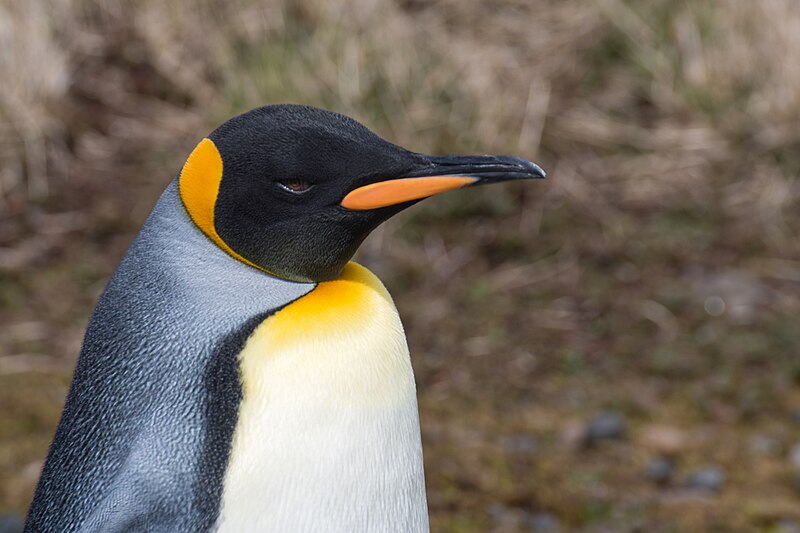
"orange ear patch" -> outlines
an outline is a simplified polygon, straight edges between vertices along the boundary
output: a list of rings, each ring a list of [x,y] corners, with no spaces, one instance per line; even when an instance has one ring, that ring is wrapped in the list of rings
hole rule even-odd
[[[342,200],[341,205],[347,209],[358,210],[373,209],[428,197],[474,183],[478,178],[463,176],[432,176],[430,177],[404,178],[374,183],[353,190]]]
[[[218,246],[234,258],[256,268],[260,268],[237,253],[228,246],[217,233],[214,223],[214,212],[223,173],[223,164],[221,156],[214,143],[206,137],[194,149],[184,165],[179,178],[179,187],[180,195],[186,209],[194,223]]]

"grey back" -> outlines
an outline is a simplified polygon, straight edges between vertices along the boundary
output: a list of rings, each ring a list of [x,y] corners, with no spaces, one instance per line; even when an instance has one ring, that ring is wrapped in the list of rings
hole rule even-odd
[[[166,189],[100,298],[89,325],[65,407],[25,524],[27,532],[119,531],[182,532],[211,530],[218,516],[222,485],[241,395],[237,356],[251,331],[270,314],[312,290],[316,285],[279,280],[237,261],[213,244],[190,220],[180,200],[176,178]]]

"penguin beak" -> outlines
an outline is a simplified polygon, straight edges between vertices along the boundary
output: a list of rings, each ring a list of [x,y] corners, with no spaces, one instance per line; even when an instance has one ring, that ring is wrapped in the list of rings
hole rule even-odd
[[[421,199],[462,187],[516,180],[531,179],[543,179],[546,173],[537,165],[524,159],[510,156],[458,156],[424,156],[429,164],[409,174],[361,186],[349,192],[341,202],[342,207],[352,210],[366,210],[379,208]]]

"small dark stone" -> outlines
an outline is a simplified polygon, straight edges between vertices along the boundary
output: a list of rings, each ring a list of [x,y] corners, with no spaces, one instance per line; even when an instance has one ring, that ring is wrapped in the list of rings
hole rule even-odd
[[[796,469],[800,469],[800,443],[793,445],[789,452],[788,458],[791,463]]]
[[[675,471],[675,463],[670,458],[660,457],[650,461],[646,467],[644,473],[645,477],[656,484],[665,484],[670,481]]]
[[[0,514],[0,533],[21,533],[24,528],[24,519],[19,515],[14,513]]]
[[[800,533],[800,523],[794,520],[788,519],[784,519],[779,521],[775,524],[775,533]]]
[[[626,430],[626,426],[625,421],[621,414],[614,412],[606,412],[598,415],[588,422],[585,430],[584,437],[585,444],[591,445],[604,440],[617,440],[624,437]]]
[[[560,530],[560,523],[557,517],[551,513],[543,512],[529,514],[525,520],[525,525],[529,531],[539,533],[550,533]]]
[[[783,452],[780,440],[771,436],[761,435],[755,435],[749,440],[750,449],[754,452],[762,455],[775,456]]]
[[[536,447],[536,441],[534,437],[530,435],[520,433],[508,436],[501,437],[499,440],[500,445],[504,451],[512,453],[529,454],[534,452]]]
[[[720,490],[725,481],[725,475],[720,467],[713,465],[708,465],[699,469],[689,476],[687,482],[687,486],[691,489],[703,492],[716,492]]]
[[[489,517],[494,524],[499,527],[518,527],[522,520],[523,515],[520,510],[500,504],[493,504],[488,511]]]

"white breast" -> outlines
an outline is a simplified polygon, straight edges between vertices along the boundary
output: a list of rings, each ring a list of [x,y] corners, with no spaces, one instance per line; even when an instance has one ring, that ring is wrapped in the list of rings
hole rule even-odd
[[[408,532],[429,531],[415,386],[408,350],[400,319],[389,295],[377,279],[365,269],[351,262],[338,280],[320,284],[316,289],[266,320],[251,336],[240,355],[244,394],[225,481],[218,531],[226,533],[267,532]]]

